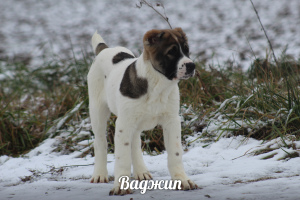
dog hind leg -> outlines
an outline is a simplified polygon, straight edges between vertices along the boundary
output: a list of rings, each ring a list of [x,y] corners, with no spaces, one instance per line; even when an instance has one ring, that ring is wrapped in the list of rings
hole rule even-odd
[[[106,127],[107,121],[110,115],[110,112],[107,106],[103,105],[102,105],[97,108],[92,108],[95,109],[91,113],[91,118],[93,130],[95,136],[94,147],[95,159],[95,163],[93,175],[91,181],[91,183],[107,183],[108,181],[107,160],[107,146],[106,131]]]
[[[93,64],[88,75],[88,83],[89,101],[89,105],[90,115],[92,127],[95,137],[94,145],[95,159],[95,163],[93,175],[91,179],[91,183],[97,183],[108,182],[107,161],[107,144],[106,133],[107,121],[110,116],[110,111],[107,104],[105,99],[106,99],[104,87],[104,77],[101,71],[97,70],[97,67]]]

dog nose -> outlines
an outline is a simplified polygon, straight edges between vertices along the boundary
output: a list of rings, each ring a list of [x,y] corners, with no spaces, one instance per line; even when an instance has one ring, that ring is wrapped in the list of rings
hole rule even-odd
[[[186,65],[186,74],[192,74],[194,72],[195,68],[195,64],[192,62],[188,63]]]

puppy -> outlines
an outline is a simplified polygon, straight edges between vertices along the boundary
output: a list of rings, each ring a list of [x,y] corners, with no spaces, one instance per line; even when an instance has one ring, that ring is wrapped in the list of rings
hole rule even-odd
[[[117,116],[114,141],[115,143],[115,151],[114,186],[110,192],[110,195],[125,195],[133,191],[120,189],[119,176],[131,176],[131,163],[133,166],[133,174],[135,179],[142,180],[153,179],[144,162],[142,156],[140,135],[142,131],[151,129],[158,125],[162,125],[165,144],[168,155],[168,169],[173,180],[181,180],[181,188],[185,190],[196,189],[197,185],[189,179],[184,170],[182,161],[181,128],[181,123],[179,115],[179,111],[180,103],[178,82],[182,79],[187,79],[193,76],[195,72],[195,65],[189,57],[189,48],[186,35],[180,27],[175,29],[151,30],[146,33],[143,38],[144,51],[137,59],[131,51],[123,47],[108,48],[101,36],[96,32],[92,38],[92,45],[96,55],[97,55],[92,65],[88,74],[89,109],[92,126],[95,137],[94,147],[95,151],[95,165],[91,183],[99,183],[108,182],[106,126],[111,112]]]

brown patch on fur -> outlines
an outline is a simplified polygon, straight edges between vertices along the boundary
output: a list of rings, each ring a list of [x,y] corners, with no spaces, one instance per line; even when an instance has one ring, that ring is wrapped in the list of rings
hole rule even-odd
[[[120,85],[120,89],[119,89],[122,95],[131,98],[136,99],[146,94],[148,89],[148,83],[147,79],[140,77],[138,77],[136,69],[136,61],[129,65],[125,71],[123,78]]]
[[[120,52],[114,56],[112,60],[112,63],[115,64],[116,64],[124,60],[132,58],[136,58],[134,56],[128,53],[124,52]]]
[[[127,142],[123,144],[126,146],[128,146],[130,144]]]
[[[122,131],[124,130],[119,130],[120,133],[124,132]]]
[[[99,43],[96,48],[95,51],[96,55],[97,55],[104,49],[109,47],[104,43]]]
[[[176,39],[180,42],[188,42],[186,35],[180,27],[173,29],[164,29],[160,30],[154,29],[149,31],[145,34],[143,39],[144,49],[144,59],[147,60],[151,59],[155,53],[153,52],[157,51],[157,49],[162,47],[162,46],[166,47],[175,42],[177,42]],[[158,45],[159,41],[161,41],[164,40],[163,44]]]

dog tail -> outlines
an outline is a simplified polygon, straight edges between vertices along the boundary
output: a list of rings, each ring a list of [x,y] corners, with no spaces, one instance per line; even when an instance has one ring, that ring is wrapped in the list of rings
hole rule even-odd
[[[109,47],[105,44],[105,42],[101,36],[97,33],[97,30],[93,35],[91,40],[93,49],[96,55],[97,55],[104,49]]]

